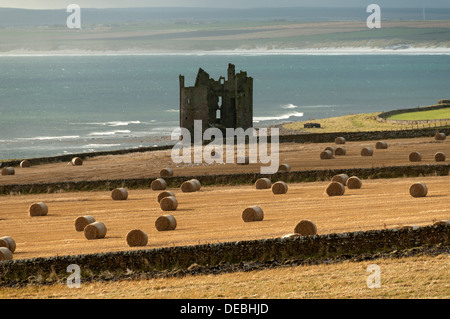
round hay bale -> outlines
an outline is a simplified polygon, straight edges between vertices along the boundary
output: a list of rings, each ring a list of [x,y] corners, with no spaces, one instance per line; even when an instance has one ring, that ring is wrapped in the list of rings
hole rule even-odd
[[[0,237],[0,247],[4,247],[8,248],[11,252],[12,253],[14,253],[16,249],[16,244],[13,238],[9,236],[2,236],[4,237]]]
[[[104,238],[106,236],[107,230],[105,224],[97,221],[95,222],[87,225],[84,229],[84,234],[86,238],[86,239],[91,240]]]
[[[351,176],[347,181],[346,186],[350,189],[360,189],[362,186],[362,181],[356,176]]]
[[[165,168],[160,171],[160,177],[172,177],[173,175],[173,170],[170,168]]]
[[[418,152],[414,152],[416,151],[409,153],[409,161],[412,162],[420,162],[422,159],[422,155]]]
[[[434,225],[435,226],[439,226],[450,225],[450,220],[442,220],[434,222],[433,226]]]
[[[199,180],[195,179],[194,179],[189,180],[194,183],[196,187],[196,191],[199,191],[201,188],[201,184]]]
[[[343,147],[338,147],[337,149],[336,147],[335,154],[337,156],[345,156],[346,154],[346,149]]]
[[[83,160],[79,157],[74,157],[73,159],[72,157],[71,164],[74,166],[79,166],[83,165]]]
[[[439,133],[439,132],[435,134],[435,140],[440,141],[446,140],[446,134],[444,133]]]
[[[177,222],[173,215],[165,215],[158,217],[156,221],[155,222],[155,226],[158,231],[166,231],[175,230],[175,229],[177,226]]]
[[[241,157],[243,156],[237,158],[237,164],[240,165],[248,165],[249,163],[249,157],[247,156]]]
[[[256,206],[252,206],[245,209],[242,214],[242,218],[244,222],[249,222],[262,221],[264,217],[264,215],[263,211],[260,207]]]
[[[340,196],[344,195],[345,191],[345,187],[342,183],[335,181],[333,181],[327,186],[326,191],[327,195],[330,196]]]
[[[339,182],[344,185],[346,185],[347,181],[349,178],[347,174],[338,174],[333,176],[331,181],[334,181]]]
[[[42,202],[38,202],[31,205],[30,206],[28,210],[29,215],[30,217],[41,216],[46,216],[48,212],[48,208],[46,204]]]
[[[336,149],[337,148],[333,146],[329,146],[325,148],[324,151],[328,151],[327,150],[332,152],[333,155]]]
[[[27,168],[31,167],[31,165],[30,161],[26,160],[22,160],[20,164],[20,167],[23,168]]]
[[[127,200],[128,196],[128,191],[124,188],[117,188],[112,191],[111,196],[113,200]]]
[[[299,237],[302,235],[295,233],[291,233],[289,234],[284,235],[280,238],[292,238]]]
[[[175,197],[175,194],[173,192],[169,191],[164,191],[160,193],[157,198],[158,203],[160,203],[163,198],[168,197],[170,196]]]
[[[11,251],[7,248],[5,247],[0,247],[0,261],[7,260],[11,260],[13,259],[13,255]]]
[[[373,154],[373,149],[369,147],[366,147],[362,148],[361,152],[361,156],[372,156]]]
[[[388,147],[387,143],[384,141],[378,141],[375,146],[377,150],[378,149],[387,149]]]
[[[148,235],[143,231],[139,229],[136,229],[132,230],[127,233],[126,240],[127,244],[131,247],[143,246],[147,245],[148,241]]]
[[[178,206],[178,202],[176,198],[173,196],[167,196],[169,197],[164,197],[160,202],[160,206],[163,211],[172,211],[176,210]]]
[[[302,220],[296,225],[294,229],[294,233],[298,234],[302,236],[315,235],[317,234],[317,229],[316,225],[312,222],[308,220]]]
[[[328,159],[332,159],[333,157],[333,153],[329,150],[325,150],[320,153],[320,159],[324,160]]]
[[[278,172],[282,173],[286,173],[290,171],[290,169],[291,169],[289,164],[283,164],[279,166],[278,171]]]
[[[181,187],[180,187],[182,192],[186,193],[187,192],[196,192],[197,188],[197,186],[195,182],[191,181],[186,181],[182,183]]]
[[[267,189],[271,188],[271,180],[267,178],[259,178],[255,183],[255,188],[258,189]]]
[[[1,174],[6,176],[7,175],[15,175],[15,169],[12,167],[4,167],[6,168],[2,168],[1,173]]]
[[[74,223],[76,231],[80,232],[83,231],[86,226],[96,221],[94,217],[87,215],[85,216],[83,216],[76,218],[75,223]]]
[[[436,162],[445,162],[446,160],[446,155],[442,152],[437,152],[434,156]]]
[[[414,197],[424,197],[427,195],[428,191],[427,186],[423,183],[419,182],[417,183],[413,183],[415,184],[411,185],[409,191],[411,196]]]
[[[164,190],[167,188],[167,184],[165,180],[161,178],[156,178],[158,179],[153,180],[151,184],[151,189],[155,191]]]
[[[286,183],[282,181],[277,181],[279,182],[274,183],[272,187],[272,190],[273,194],[283,194],[287,193],[288,189],[288,185]]]
[[[345,138],[343,137],[337,137],[335,140],[335,144],[345,144],[346,142]]]

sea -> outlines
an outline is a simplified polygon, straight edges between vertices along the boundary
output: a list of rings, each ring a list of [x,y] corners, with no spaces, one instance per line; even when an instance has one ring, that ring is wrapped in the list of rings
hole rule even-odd
[[[169,135],[179,127],[179,75],[185,75],[185,86],[193,86],[199,68],[204,69],[214,80],[226,75],[228,64],[233,62],[237,72],[244,71],[254,79],[254,127],[265,127],[286,122],[310,120],[358,113],[377,112],[436,104],[438,100],[450,98],[450,53],[446,51],[414,52],[400,53],[395,50],[387,53],[350,51],[340,52],[318,50],[314,52],[244,52],[128,54],[35,54],[0,56],[0,160],[32,158],[174,144]]]

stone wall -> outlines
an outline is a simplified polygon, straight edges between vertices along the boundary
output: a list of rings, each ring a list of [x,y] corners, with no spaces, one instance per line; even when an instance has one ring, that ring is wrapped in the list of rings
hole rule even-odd
[[[213,267],[225,263],[237,264],[249,261],[270,261],[277,260],[332,257],[344,255],[384,252],[396,250],[403,250],[424,246],[449,245],[450,224],[420,227],[413,229],[390,229],[341,233],[288,238],[276,238],[260,240],[231,242],[191,246],[173,247],[71,256],[59,256],[55,257],[26,259],[0,262],[0,285],[11,285],[31,283],[41,283],[63,282],[68,278],[67,267],[72,264],[78,265],[81,271],[82,281],[87,281],[105,278],[105,273],[111,278],[123,276],[127,273],[147,273],[157,272],[162,273],[176,269],[185,269],[195,264]]]
[[[441,109],[450,107],[448,104],[440,103],[441,104],[431,106],[405,109],[394,110],[386,112],[380,114],[376,117],[377,121],[382,122],[396,124],[412,124],[416,125],[421,124],[428,124],[438,122],[450,122],[450,119],[423,120],[397,120],[389,119],[389,117],[400,114],[415,112],[428,111]]]
[[[164,178],[169,188],[179,188],[184,181],[193,178],[198,179],[202,185],[227,185],[254,184],[258,178],[264,177],[269,178],[273,182],[282,180],[288,183],[324,181],[330,180],[334,175],[344,173],[350,176],[357,176],[362,179],[394,178],[403,177],[434,176],[448,176],[450,172],[450,164],[437,164],[435,165],[418,165],[366,168],[338,169],[294,171],[286,173],[279,173],[268,175],[257,173],[226,174],[220,175],[180,176],[170,177]],[[115,188],[122,187],[129,189],[143,189],[150,188],[151,182],[156,178],[139,178],[137,179],[128,179],[108,180],[68,182],[44,183],[34,184],[18,184],[0,185],[0,195],[27,194],[45,194],[49,193],[83,191],[110,191]]]

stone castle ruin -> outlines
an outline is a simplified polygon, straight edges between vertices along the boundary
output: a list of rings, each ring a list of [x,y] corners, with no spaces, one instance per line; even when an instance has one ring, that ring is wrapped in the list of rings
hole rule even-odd
[[[180,75],[179,79],[180,85],[180,127],[188,129],[192,136],[194,136],[194,120],[202,120],[202,134],[207,128],[214,127],[221,129],[224,133],[226,128],[242,128],[245,130],[253,126],[253,78],[247,76],[247,72],[235,73],[235,66],[229,63],[228,68],[227,80],[223,76],[216,80],[210,78],[209,74],[200,68],[197,75],[194,87],[186,87],[184,76]]]

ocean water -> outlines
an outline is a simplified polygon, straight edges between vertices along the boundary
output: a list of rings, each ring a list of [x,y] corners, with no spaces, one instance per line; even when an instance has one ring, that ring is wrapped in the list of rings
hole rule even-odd
[[[253,54],[179,54],[175,55],[131,55],[7,56],[0,57],[0,160],[28,158],[97,151],[141,147],[174,143],[166,138],[179,124],[179,74],[184,75],[187,87],[193,85],[200,66],[215,79],[226,75],[228,63],[235,63],[237,72],[244,69],[254,80],[254,126],[264,126],[289,121],[314,119],[355,113],[374,112],[436,104],[439,99],[450,98],[450,55],[446,54]]]

